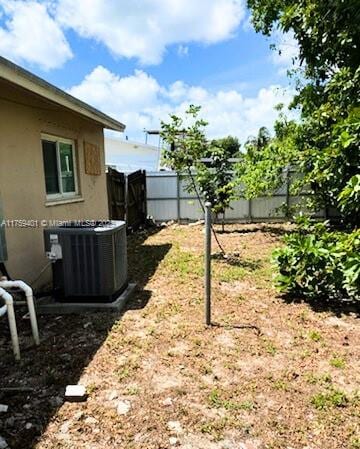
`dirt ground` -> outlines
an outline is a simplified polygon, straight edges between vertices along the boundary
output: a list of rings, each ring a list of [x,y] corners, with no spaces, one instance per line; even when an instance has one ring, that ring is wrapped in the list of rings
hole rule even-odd
[[[282,298],[272,287],[271,251],[280,244],[285,225],[229,225],[219,237],[227,252],[234,254],[229,260],[213,257],[213,327],[204,327],[203,282],[203,226],[172,226],[132,235],[129,239],[129,262],[131,279],[138,281],[139,288],[121,315],[91,314],[83,316],[39,316],[42,342],[37,350],[31,345],[29,321],[18,318],[24,359],[18,364],[14,363],[9,344],[6,321],[2,320],[0,332],[0,403],[9,405],[8,413],[0,413],[0,434],[12,449],[81,449],[123,448],[130,449],[155,449],[176,447],[186,449],[360,449],[360,342],[359,313],[353,304],[307,303]],[[65,385],[85,384],[89,398],[83,403],[64,403]],[[23,387],[24,391],[1,391],[1,387]]]

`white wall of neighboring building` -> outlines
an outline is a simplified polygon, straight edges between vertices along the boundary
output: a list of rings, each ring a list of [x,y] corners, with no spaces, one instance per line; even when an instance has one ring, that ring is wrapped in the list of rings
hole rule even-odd
[[[109,166],[116,167],[117,170],[123,172],[132,172],[141,169],[149,171],[156,171],[159,169],[160,161],[160,150],[158,147],[142,143],[117,139],[105,136],[105,154],[106,164]]]

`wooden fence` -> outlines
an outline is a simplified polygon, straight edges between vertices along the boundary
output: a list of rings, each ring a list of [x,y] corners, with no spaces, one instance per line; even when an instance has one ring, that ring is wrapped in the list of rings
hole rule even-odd
[[[135,230],[145,224],[147,216],[146,189],[146,178],[145,171],[140,170],[126,175],[115,170],[109,167],[107,174],[107,185],[109,212],[110,219],[115,220],[122,220],[126,221],[128,230]]]

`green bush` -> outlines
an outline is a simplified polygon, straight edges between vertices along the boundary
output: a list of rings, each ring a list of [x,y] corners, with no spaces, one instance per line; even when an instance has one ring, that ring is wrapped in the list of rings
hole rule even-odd
[[[286,246],[275,251],[274,256],[274,262],[278,269],[278,273],[276,277],[276,283],[280,291],[313,299],[320,298],[341,298],[360,299],[360,230],[355,230],[349,233],[329,230],[327,223],[319,223],[313,224],[303,218],[300,223],[297,231],[289,234],[284,239]]]

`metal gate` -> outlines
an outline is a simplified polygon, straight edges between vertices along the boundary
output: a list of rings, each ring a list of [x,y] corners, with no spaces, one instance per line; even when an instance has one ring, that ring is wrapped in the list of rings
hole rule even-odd
[[[107,175],[107,184],[109,211],[110,219],[117,220],[122,220],[126,221],[128,230],[135,230],[145,224],[147,216],[146,185],[146,173],[142,169],[127,175],[109,167]]]

